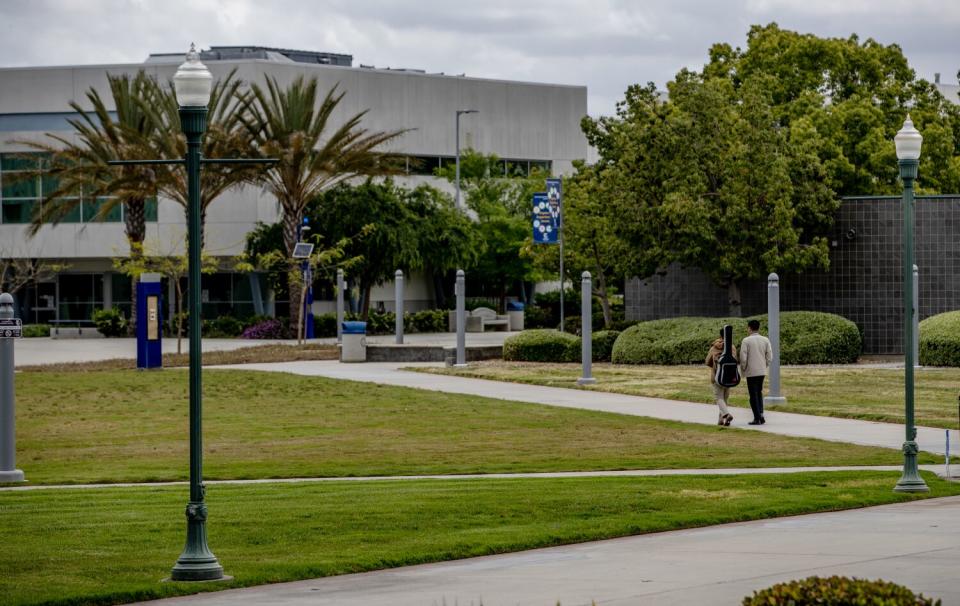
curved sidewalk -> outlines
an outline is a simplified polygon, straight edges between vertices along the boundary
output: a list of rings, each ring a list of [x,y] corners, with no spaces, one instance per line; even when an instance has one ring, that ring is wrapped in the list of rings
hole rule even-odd
[[[949,604],[960,604],[960,588],[954,579],[960,564],[960,496],[862,509],[756,521],[653,534],[463,560],[210,593],[150,602],[159,605],[236,606],[271,604],[289,606],[344,606],[537,605],[561,603],[565,606],[594,603],[609,606],[643,605],[739,604],[745,596],[775,583],[812,576],[841,575],[892,581]]]
[[[449,393],[481,396],[499,399],[564,407],[586,409],[715,426],[717,413],[714,405],[569,388],[549,387],[399,370],[404,367],[433,366],[437,364],[389,363],[342,364],[336,361],[306,361],[277,363],[233,365],[218,368],[270,371],[350,380],[424,389]],[[817,438],[837,442],[900,449],[904,440],[904,425],[780,412],[773,409],[765,410],[766,426],[751,426],[746,423],[750,412],[736,409],[733,427],[789,436]],[[917,440],[922,451],[945,455],[945,429],[919,427]]]

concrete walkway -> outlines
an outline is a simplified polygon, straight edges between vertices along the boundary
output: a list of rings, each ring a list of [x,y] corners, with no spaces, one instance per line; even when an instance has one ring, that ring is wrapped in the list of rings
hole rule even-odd
[[[474,395],[507,400],[618,413],[707,425],[716,425],[717,408],[713,405],[568,388],[547,387],[399,370],[403,367],[432,366],[436,364],[386,363],[344,364],[336,361],[309,361],[280,363],[233,365],[225,368],[281,372],[418,388],[449,393]],[[772,409],[765,411],[766,426],[749,426],[750,413],[744,409],[733,409],[733,427],[789,436],[818,438],[831,441],[900,449],[904,440],[903,425],[779,412]],[[922,450],[938,454],[945,454],[945,430],[937,428],[918,428],[918,444]]]
[[[30,338],[17,340],[15,347],[15,362],[17,366],[93,361],[122,358],[127,359],[136,359],[136,339],[130,338],[70,339]],[[220,338],[205,338],[202,342],[203,351],[226,351],[268,344],[296,345],[296,340],[255,340]],[[404,338],[406,344],[455,346],[456,338],[455,333],[406,334]],[[502,345],[505,338],[518,333],[508,332],[468,333],[467,345]],[[394,334],[366,337],[369,344],[393,344],[395,340]],[[176,339],[167,337],[162,344],[164,353],[176,353]],[[336,345],[336,338],[311,339],[309,343]],[[187,352],[189,346],[185,337],[182,351]]]
[[[276,478],[225,480],[204,480],[204,485],[243,485],[344,482],[409,481],[425,480],[436,481],[502,479],[544,478],[639,477],[725,475],[748,475],[752,474],[767,475],[810,472],[877,471],[900,471],[903,466],[852,466],[818,467],[805,467],[686,469],[624,470],[604,471],[502,473],[478,474],[321,477]],[[162,482],[29,485],[18,485],[0,486],[0,492],[17,492],[21,491],[153,487],[189,485],[188,481],[168,481]],[[947,479],[960,478],[960,466],[952,465],[949,470],[943,465],[919,465],[921,470],[928,471]]]
[[[735,605],[752,592],[779,582],[811,576],[845,575],[896,582],[950,605],[960,604],[960,585],[954,580],[960,565],[960,496],[863,509],[707,527],[464,560],[197,595],[151,602],[158,605],[235,606],[251,605],[328,606],[555,605],[558,601],[564,606],[599,604],[604,606],[647,605]]]

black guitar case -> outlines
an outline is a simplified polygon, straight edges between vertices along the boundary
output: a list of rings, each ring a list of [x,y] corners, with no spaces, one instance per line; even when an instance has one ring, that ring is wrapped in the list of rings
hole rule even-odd
[[[715,380],[717,384],[723,387],[736,387],[741,381],[739,365],[737,358],[733,354],[733,330],[731,325],[725,325],[723,331],[723,351],[717,360],[715,367]]]

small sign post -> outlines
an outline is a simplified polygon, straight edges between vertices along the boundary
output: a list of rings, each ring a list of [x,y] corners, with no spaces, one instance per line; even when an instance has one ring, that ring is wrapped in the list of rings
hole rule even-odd
[[[22,337],[21,320],[14,318],[13,297],[8,293],[1,293],[0,298],[0,482],[24,482],[24,473],[16,468],[15,425],[14,352],[14,340]]]

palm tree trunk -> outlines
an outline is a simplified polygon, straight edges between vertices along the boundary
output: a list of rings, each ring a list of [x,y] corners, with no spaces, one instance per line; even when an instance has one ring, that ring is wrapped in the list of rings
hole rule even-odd
[[[130,251],[130,258],[135,259],[144,256],[143,243],[145,239],[145,199],[134,199],[125,201],[124,208],[125,229]],[[131,304],[129,330],[136,335],[137,311],[137,278],[131,277]]]
[[[299,269],[292,268],[288,273],[289,324],[291,332],[298,333],[301,310],[297,303],[298,298],[296,294],[301,290],[301,278]],[[302,212],[291,212],[289,208],[284,208],[283,223],[283,235],[287,256],[292,259],[293,252],[298,239],[298,228],[302,221]]]

